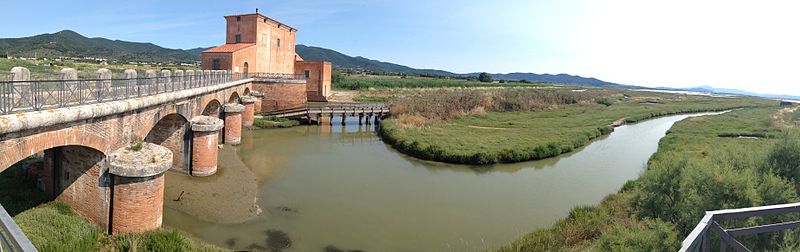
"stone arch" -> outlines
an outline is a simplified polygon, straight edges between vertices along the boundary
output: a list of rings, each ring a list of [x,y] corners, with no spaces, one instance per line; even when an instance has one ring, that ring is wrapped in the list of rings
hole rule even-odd
[[[239,104],[240,102],[240,97],[238,93],[239,92],[234,91],[230,96],[227,102],[230,103],[234,103]]]
[[[188,171],[190,158],[191,136],[191,131],[188,119],[182,115],[177,113],[172,113],[164,116],[159,119],[148,132],[144,140],[146,142],[160,145],[170,149],[173,153],[173,165],[172,169],[180,171]]]
[[[23,137],[19,140],[9,140],[0,142],[0,153],[4,153],[0,159],[0,172],[21,161],[37,153],[40,153],[46,150],[58,147],[67,146],[81,146],[91,148],[99,151],[105,155],[112,151],[112,142],[108,139],[83,128],[84,127],[69,128],[53,131],[49,131]]]
[[[245,87],[244,91],[243,92],[243,96],[246,96],[250,95],[250,94],[251,91],[249,87]]]
[[[216,117],[219,117],[222,111],[222,105],[219,101],[218,99],[212,99],[203,106],[203,110],[201,111],[201,115]]]

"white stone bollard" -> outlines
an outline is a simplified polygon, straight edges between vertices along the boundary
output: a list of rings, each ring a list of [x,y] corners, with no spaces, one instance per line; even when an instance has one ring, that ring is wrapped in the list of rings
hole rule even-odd
[[[112,89],[112,73],[109,69],[101,68],[96,71],[97,81],[95,92],[95,98],[99,101],[105,100],[113,98],[115,93]]]

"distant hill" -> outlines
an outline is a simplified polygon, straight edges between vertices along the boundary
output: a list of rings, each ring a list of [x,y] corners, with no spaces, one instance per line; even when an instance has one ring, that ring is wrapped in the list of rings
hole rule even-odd
[[[454,76],[457,75],[447,71],[428,69],[416,69],[406,66],[373,60],[359,56],[353,57],[343,54],[333,50],[319,47],[301,45],[297,45],[295,50],[304,60],[311,61],[327,61],[331,62],[335,68],[342,70],[352,70],[367,71],[379,73],[396,73],[414,75]]]
[[[417,75],[456,77],[477,77],[480,73],[459,74],[441,70],[427,69],[417,69],[397,64],[373,60],[359,56],[355,57],[349,56],[330,49],[300,45],[296,45],[296,51],[304,60],[313,61],[328,61],[333,63],[334,68],[342,70],[350,70],[367,71],[379,73],[387,73]],[[599,79],[563,74],[554,75],[548,74],[520,73],[511,73],[507,74],[493,74],[493,78],[497,80],[522,80],[553,83],[561,83],[585,85],[603,87],[634,87],[598,80]]]
[[[103,38],[89,38],[70,30],[66,30],[55,33],[21,38],[0,38],[0,53],[20,57],[56,57],[60,56],[73,57],[85,57],[106,58],[112,61],[128,62],[132,61],[172,63],[197,62],[201,59],[201,52],[207,49],[202,47],[185,50],[164,48],[151,43],[143,43],[114,40]],[[460,77],[477,77],[479,73],[459,74],[441,70],[429,69],[418,69],[392,63],[369,59],[361,56],[353,57],[325,48],[301,45],[296,45],[296,52],[304,59],[310,61],[328,61],[333,63],[335,69],[345,70],[367,71],[377,73],[401,74],[431,76]],[[492,74],[495,80],[523,80],[539,82],[562,83],[606,87],[631,87],[592,78],[563,74],[508,73],[510,74]]]
[[[712,93],[723,94],[729,94],[750,96],[779,99],[785,99],[800,100],[800,96],[784,95],[767,94],[757,93],[735,89],[717,88],[709,86],[701,86],[699,87],[692,87],[694,88],[679,89],[681,90]]]
[[[185,62],[196,62],[199,58],[197,51],[202,48],[193,49],[188,51],[177,49],[168,49],[149,43],[131,42],[101,38],[88,38],[76,32],[69,30],[65,30],[55,33],[19,38],[0,38],[0,54],[22,57],[56,57],[60,56],[71,57],[86,57],[105,58],[125,62],[131,61],[146,62],[170,62],[174,63]]]

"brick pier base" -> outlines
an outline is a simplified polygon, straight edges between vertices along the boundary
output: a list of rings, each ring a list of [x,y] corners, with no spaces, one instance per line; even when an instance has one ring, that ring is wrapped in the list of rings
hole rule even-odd
[[[191,128],[193,132],[192,149],[191,176],[209,176],[215,174],[217,170],[218,135],[224,124],[223,120],[207,116],[199,116],[191,119]]]
[[[238,104],[226,104],[224,107],[225,116],[224,125],[225,134],[224,139],[226,144],[232,144],[236,145],[241,143],[242,119],[242,114],[245,110],[245,106]]]

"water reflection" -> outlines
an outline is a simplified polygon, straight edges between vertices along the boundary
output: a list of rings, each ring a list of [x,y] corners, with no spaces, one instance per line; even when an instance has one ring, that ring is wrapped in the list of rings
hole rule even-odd
[[[277,246],[290,251],[319,251],[325,248],[344,248],[374,251],[475,251],[496,248],[534,229],[549,226],[557,219],[565,217],[570,208],[579,205],[596,204],[605,196],[616,191],[628,180],[636,178],[643,170],[648,159],[655,151],[659,140],[674,122],[688,116],[672,116],[618,128],[614,133],[579,150],[559,157],[538,161],[477,167],[423,161],[400,154],[383,144],[375,133],[374,125],[358,125],[355,118],[343,127],[338,118],[334,118],[333,125],[307,126],[283,129],[244,132],[242,145],[237,148],[238,153],[224,153],[239,159],[245,164],[256,184],[257,204],[263,212],[253,219],[241,224],[212,224],[173,210],[165,210],[165,224],[177,227],[218,245],[236,249]]]

